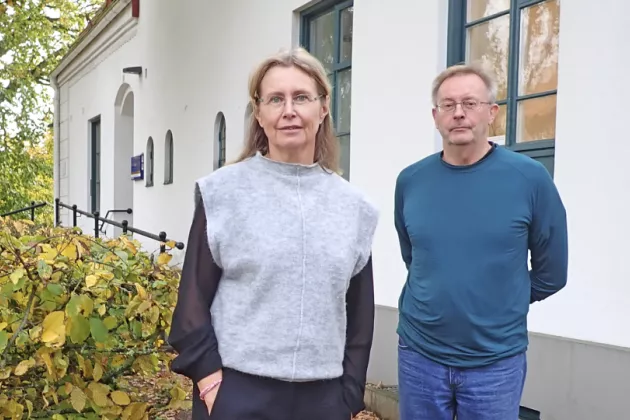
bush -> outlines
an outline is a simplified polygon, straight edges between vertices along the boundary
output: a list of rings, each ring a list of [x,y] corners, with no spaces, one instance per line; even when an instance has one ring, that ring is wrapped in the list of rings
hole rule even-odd
[[[19,221],[0,218],[0,418],[105,419],[147,419],[154,416],[148,402],[140,400],[117,378],[130,374],[151,375],[170,358],[163,350],[177,296],[179,271],[167,265],[171,257],[168,252],[156,258],[140,250],[139,243],[125,236],[112,240],[97,239],[81,234],[79,229],[35,227],[31,221]],[[182,399],[182,390],[176,387],[170,391],[174,400]]]

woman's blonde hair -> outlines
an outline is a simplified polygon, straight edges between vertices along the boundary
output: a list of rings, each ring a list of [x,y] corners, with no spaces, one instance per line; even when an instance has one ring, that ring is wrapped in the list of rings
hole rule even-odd
[[[315,81],[319,95],[325,100],[328,112],[320,126],[316,135],[314,161],[325,169],[335,172],[339,172],[339,144],[333,129],[333,121],[330,112],[330,98],[332,89],[324,68],[320,61],[303,48],[299,47],[288,51],[283,51],[266,59],[260,63],[251,76],[249,82],[249,94],[252,110],[246,135],[244,149],[236,161],[237,163],[253,156],[259,151],[264,155],[269,151],[268,139],[263,129],[255,118],[259,111],[259,93],[261,82],[268,71],[275,66],[294,67],[304,72]]]

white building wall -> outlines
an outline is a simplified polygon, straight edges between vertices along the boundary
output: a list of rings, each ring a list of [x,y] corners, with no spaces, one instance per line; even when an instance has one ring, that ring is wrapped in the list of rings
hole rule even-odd
[[[134,183],[134,224],[153,233],[164,229],[172,238],[186,242],[193,206],[193,181],[213,169],[216,115],[223,111],[227,124],[227,161],[237,157],[243,138],[248,75],[259,60],[283,47],[297,45],[299,24],[296,11],[307,5],[301,0],[206,2],[179,2],[155,0],[143,2],[136,37],[112,51],[89,71],[68,81],[61,87],[60,168],[60,195],[64,198],[64,146],[71,163],[66,188],[69,202],[88,208],[87,121],[95,115],[102,114],[103,161],[113,157],[113,101],[123,81],[122,66],[143,65],[146,75],[123,77],[135,93],[134,154],[144,153],[148,136],[153,136],[155,147],[155,186],[147,189],[143,181]],[[630,330],[622,325],[630,316],[630,269],[622,262],[630,249],[625,240],[630,233],[628,190],[630,173],[625,162],[630,146],[625,139],[625,103],[630,94],[623,72],[629,66],[622,29],[630,13],[630,4],[622,0],[603,0],[596,9],[586,0],[562,1],[560,32],[560,51],[555,178],[570,215],[570,271],[568,288],[548,301],[533,306],[529,321],[532,331],[630,347]],[[406,276],[393,223],[393,191],[396,175],[407,165],[439,149],[440,145],[431,117],[430,82],[446,63],[447,1],[425,2],[410,0],[363,0],[354,2],[351,180],[370,195],[381,211],[381,222],[375,238],[376,304],[395,307]],[[165,134],[170,128],[174,139],[174,184],[163,186]],[[103,165],[102,209],[113,207],[113,164]],[[68,117],[68,135],[64,134],[65,111]],[[149,249],[155,249],[154,241],[145,241]]]
[[[585,0],[563,0],[561,6],[555,172],[555,181],[567,208],[569,223],[569,279],[567,288],[547,302],[533,305],[529,316],[530,329],[539,332],[626,347],[630,347],[630,266],[627,262],[630,254],[630,177],[627,104],[630,97],[630,86],[626,81],[630,61],[624,28],[630,21],[630,3],[624,0],[602,0],[595,9],[592,2]]]

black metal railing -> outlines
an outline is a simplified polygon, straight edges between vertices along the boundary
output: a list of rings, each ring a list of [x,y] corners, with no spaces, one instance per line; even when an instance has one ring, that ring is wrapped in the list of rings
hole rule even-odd
[[[72,211],[72,223],[73,227],[77,227],[77,219],[80,214],[94,220],[94,237],[98,239],[100,230],[99,221],[122,229],[123,234],[133,233],[161,242],[160,250],[161,254],[165,252],[165,243],[169,241],[166,232],[161,232],[157,235],[128,225],[128,220],[123,220],[120,222],[105,218],[100,216],[98,211],[93,213],[81,210],[75,205],[69,205],[62,202],[57,198],[55,201],[55,215],[56,213],[55,223],[56,227],[61,225],[60,209],[65,208]],[[181,242],[176,242],[174,247],[180,250],[184,250],[184,244]]]
[[[130,208],[126,209],[112,209],[108,210],[105,216],[105,220],[106,218],[107,220],[110,213],[123,213],[132,214],[133,212],[134,211]],[[100,231],[101,233],[105,233],[106,231],[106,227],[105,229],[106,222],[101,223]]]
[[[37,203],[33,201],[30,206],[8,212],[0,215],[0,217],[4,217],[22,213],[25,212],[30,211],[30,220],[33,221],[35,220],[35,210],[38,208],[44,207],[48,205],[49,204],[45,202],[39,203]]]

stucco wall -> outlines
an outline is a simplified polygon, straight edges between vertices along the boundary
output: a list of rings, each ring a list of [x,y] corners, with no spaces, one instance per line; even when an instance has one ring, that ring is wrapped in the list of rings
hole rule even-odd
[[[193,180],[212,170],[215,150],[215,119],[220,111],[227,117],[227,161],[237,156],[242,144],[247,98],[247,78],[254,65],[263,57],[298,42],[299,21],[295,10],[307,5],[301,0],[275,0],[271,2],[232,1],[226,2],[152,0],[143,2],[141,16],[136,26],[127,28],[125,38],[112,45],[80,73],[61,72],[59,188],[61,199],[82,208],[89,207],[87,130],[89,118],[102,115],[102,209],[114,208],[114,100],[124,82],[134,93],[133,152],[144,153],[149,135],[155,142],[155,186],[147,189],[144,182],[133,182],[134,225],[153,232],[163,230],[176,240],[186,241],[192,210]],[[530,331],[630,347],[630,330],[624,325],[630,317],[630,270],[624,261],[630,249],[625,240],[630,234],[628,190],[630,175],[626,161],[630,146],[626,138],[625,108],[630,88],[625,82],[625,70],[630,64],[623,28],[630,13],[630,4],[622,0],[603,0],[596,8],[587,0],[562,1],[561,20],[555,178],[568,210],[570,226],[570,271],[568,287],[556,297],[531,307]],[[447,2],[420,2],[409,0],[362,0],[355,3],[353,56],[351,180],[370,194],[382,212],[374,248],[377,304],[394,308],[406,276],[393,226],[393,188],[397,172],[412,162],[438,150],[440,146],[430,114],[430,80],[446,65]],[[163,186],[165,134],[170,128],[174,139],[174,184]],[[143,76],[122,75],[122,67],[143,65]],[[130,25],[122,14],[118,25]],[[155,249],[155,242],[146,240],[147,248]]]

